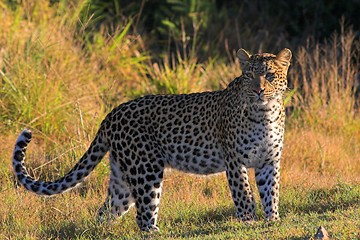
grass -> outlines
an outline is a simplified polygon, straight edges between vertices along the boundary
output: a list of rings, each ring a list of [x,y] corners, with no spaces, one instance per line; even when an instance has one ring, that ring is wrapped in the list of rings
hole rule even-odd
[[[211,52],[208,59],[200,63],[195,56],[166,55],[158,61],[152,59],[145,40],[139,35],[131,33],[131,19],[109,36],[104,28],[89,36],[85,30],[92,20],[82,18],[79,14],[86,8],[86,1],[73,2],[65,8],[64,2],[50,6],[43,0],[29,4],[22,3],[13,10],[0,2],[0,135],[0,239],[187,239],[310,239],[314,234],[318,226],[323,225],[334,239],[356,239],[360,237],[360,160],[360,103],[355,93],[358,88],[359,66],[356,62],[360,53],[359,40],[351,30],[344,30],[324,44],[314,44],[293,49],[294,57],[289,74],[291,99],[286,99],[288,115],[282,166],[280,213],[283,221],[276,223],[268,223],[261,220],[250,225],[239,222],[233,217],[235,212],[224,174],[208,177],[199,177],[171,171],[166,172],[159,222],[161,233],[157,235],[148,235],[140,233],[135,222],[135,210],[130,211],[125,217],[113,223],[99,225],[93,220],[105,197],[109,171],[108,161],[104,160],[81,187],[71,192],[52,198],[38,197],[16,186],[10,162],[12,150],[17,134],[26,126],[34,131],[34,139],[29,148],[27,162],[30,172],[37,178],[52,180],[61,176],[70,169],[86,149],[95,134],[102,119],[116,105],[145,94],[189,93],[224,88],[229,81],[240,74],[238,61],[211,58]],[[264,214],[258,205],[257,215],[261,218]]]
[[[358,218],[360,211],[358,204],[360,200],[360,186],[339,183],[330,188],[310,188],[283,182],[280,208],[281,222],[269,223],[262,220],[251,224],[241,223],[234,218],[234,209],[227,187],[225,176],[222,174],[208,178],[185,175],[178,172],[171,171],[166,173],[165,187],[159,217],[159,225],[162,232],[154,236],[140,233],[135,222],[135,210],[131,211],[124,217],[113,223],[98,225],[95,221],[95,212],[105,197],[106,187],[106,180],[99,188],[87,184],[92,181],[100,181],[95,177],[91,177],[89,182],[74,191],[52,198],[40,198],[21,189],[10,188],[0,196],[6,201],[2,203],[1,215],[3,224],[0,230],[3,238],[20,239],[26,238],[33,239],[53,238],[58,239],[142,239],[146,238],[167,239],[185,239],[189,238],[198,239],[233,239],[308,239],[314,235],[318,226],[323,225],[329,232],[334,239],[356,239],[359,235],[360,220]],[[257,215],[264,217],[259,204]],[[260,199],[256,194],[257,203]]]

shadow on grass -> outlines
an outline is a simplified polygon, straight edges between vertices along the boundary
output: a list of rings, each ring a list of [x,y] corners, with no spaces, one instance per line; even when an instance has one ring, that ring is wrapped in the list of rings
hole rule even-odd
[[[75,223],[72,223],[68,222],[63,224],[58,228],[47,228],[43,230],[43,237],[46,238],[65,239],[71,239],[77,236],[81,235],[82,232],[84,232],[84,229],[83,229]]]
[[[65,222],[57,226],[43,230],[43,238],[46,239],[105,239],[128,239],[127,234],[132,231],[128,232],[124,230],[124,236],[119,236],[119,232],[111,230],[111,224],[103,224],[92,222],[75,223],[71,222]],[[136,239],[135,237],[131,239]]]
[[[235,207],[231,205],[218,207],[210,210],[202,210],[194,209],[172,219],[170,225],[162,226],[165,230],[164,235],[160,233],[159,237],[172,238],[179,238],[204,237],[234,235],[239,234],[243,236],[250,233],[257,234],[270,233],[280,228],[285,231],[289,228],[294,227],[293,223],[301,228],[303,223],[299,221],[294,222],[286,216],[301,216],[301,214],[322,214],[318,218],[326,218],[326,213],[358,206],[360,199],[360,186],[340,184],[328,189],[313,189],[287,188],[283,189],[282,199],[280,201],[281,216],[284,220],[287,226],[282,226],[284,222],[280,222],[270,223],[263,221],[259,213],[258,216],[261,220],[253,224],[248,224],[242,223],[235,218]],[[119,218],[118,226],[122,229],[119,231],[109,231],[108,227],[100,226],[92,222],[77,223],[67,222],[43,230],[43,234],[45,238],[67,239],[79,238],[84,239],[124,239],[128,236],[134,239],[134,236],[145,238],[140,232],[128,229],[133,222],[128,219],[135,216],[127,215],[123,223]],[[313,236],[290,236],[286,239],[308,239]],[[167,220],[163,218],[160,222],[164,222]],[[262,213],[262,208],[257,210]]]
[[[185,217],[181,216],[174,218],[172,222],[171,221],[171,226],[167,227],[169,229],[174,229],[163,236],[173,238],[188,238],[196,236],[208,236],[225,232],[230,231],[231,226],[228,226],[227,222],[231,222],[235,213],[235,208],[231,206],[222,206],[217,208],[209,210],[196,211],[196,210],[188,212]]]
[[[338,210],[345,210],[358,205],[360,201],[360,185],[355,185],[339,184],[329,189],[323,188],[307,190],[308,189],[293,189],[287,190],[285,196],[282,198],[286,201],[279,207],[289,212],[310,214],[313,213],[322,214],[330,211],[331,212]],[[302,200],[291,201],[297,198]]]
[[[283,189],[284,193],[280,202],[281,216],[285,222],[292,219],[287,219],[287,215],[292,215],[311,214],[318,214],[317,218],[321,220],[327,220],[327,213],[339,210],[343,211],[359,205],[360,199],[360,185],[355,185],[340,184],[328,189],[324,188],[314,189],[304,189],[295,188]],[[258,214],[260,221],[255,223],[254,225],[241,223],[235,219],[235,207],[228,207],[223,207],[201,213],[193,212],[186,216],[186,221],[182,218],[178,218],[174,220],[174,226],[181,226],[183,222],[191,223],[192,227],[186,229],[182,232],[174,233],[171,237],[178,237],[187,238],[196,236],[203,237],[225,233],[247,232],[252,231],[254,227],[259,231],[265,232],[269,229],[276,229],[276,225],[262,221],[262,217]],[[289,236],[289,239],[308,239],[313,236]],[[301,227],[301,222],[299,227]]]

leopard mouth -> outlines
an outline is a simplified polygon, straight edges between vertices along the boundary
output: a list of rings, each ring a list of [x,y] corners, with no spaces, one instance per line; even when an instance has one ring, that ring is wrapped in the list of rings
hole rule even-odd
[[[263,103],[268,101],[269,100],[267,96],[266,98],[263,94],[257,95],[259,94],[254,94],[256,95],[253,95],[250,97],[253,103],[258,104],[263,104]]]
[[[256,100],[256,104],[259,105],[267,105],[269,101],[268,99],[262,99],[260,98]]]
[[[255,95],[251,96],[251,101],[252,101],[254,105],[266,105],[273,100],[278,99],[279,97],[278,93],[273,95],[268,96],[260,95]]]

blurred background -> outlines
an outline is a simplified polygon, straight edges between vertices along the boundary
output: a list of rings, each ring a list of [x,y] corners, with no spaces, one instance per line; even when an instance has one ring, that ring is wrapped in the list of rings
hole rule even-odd
[[[284,47],[296,48],[300,45],[305,46],[310,41],[323,42],[336,32],[340,33],[342,27],[352,27],[355,31],[359,30],[360,24],[357,13],[360,7],[360,0],[351,0],[342,2],[334,0],[327,1],[323,0],[317,1],[306,0],[294,1],[279,0],[271,1],[254,0],[234,1],[208,0],[188,0],[182,1],[178,0],[128,1],[109,1],[91,0],[88,7],[84,7],[80,16],[84,19],[93,19],[87,27],[88,32],[98,31],[103,28],[108,32],[113,33],[120,27],[131,21],[130,32],[141,35],[144,39],[148,49],[154,54],[174,52],[185,47],[193,54],[205,59],[211,56],[226,57],[235,48],[239,46],[254,52],[266,50],[272,52]]]

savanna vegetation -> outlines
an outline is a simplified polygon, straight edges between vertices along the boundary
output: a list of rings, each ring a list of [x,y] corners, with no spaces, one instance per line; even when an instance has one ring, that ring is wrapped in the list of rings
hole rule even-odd
[[[187,239],[308,239],[313,237],[318,226],[323,225],[334,239],[360,239],[360,87],[360,48],[358,12],[360,8],[358,1],[267,1],[224,1],[178,0],[156,1],[40,0],[36,1],[0,0],[0,239]],[[110,163],[105,158],[81,187],[54,198],[43,198],[33,195],[17,185],[12,172],[11,156],[16,137],[23,128],[29,128],[35,133],[27,155],[28,169],[35,178],[50,180],[60,177],[72,167],[86,149],[94,136],[101,121],[110,110],[121,103],[148,94],[163,94],[186,93],[221,89],[242,72],[234,54],[240,46],[254,53],[259,51],[276,52],[287,46],[294,54],[289,73],[289,90],[284,100],[287,107],[287,123],[282,166],[280,212],[282,222],[270,223],[261,220],[250,225],[239,222],[234,217],[235,212],[224,174],[206,177],[190,176],[171,170],[166,172],[163,196],[159,216],[160,233],[151,235],[140,233],[135,222],[135,211],[131,211],[124,217],[113,223],[98,225],[94,218],[106,195]],[[259,203],[257,216],[264,217]]]

